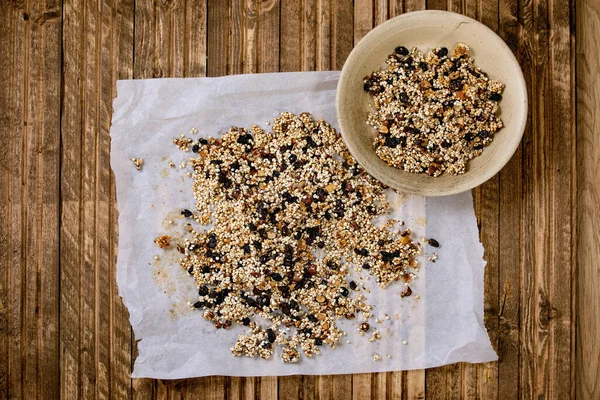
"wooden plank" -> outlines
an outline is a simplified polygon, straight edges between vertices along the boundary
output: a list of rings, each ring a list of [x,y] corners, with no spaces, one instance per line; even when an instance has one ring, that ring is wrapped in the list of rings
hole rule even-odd
[[[0,201],[3,206],[0,209],[0,228],[6,234],[0,235],[0,351],[5,356],[0,358],[0,398],[8,398],[9,392],[9,362],[10,358],[9,347],[9,296],[9,282],[8,277],[12,251],[11,232],[13,228],[11,216],[12,204],[12,164],[10,159],[12,154],[13,124],[11,112],[13,107],[9,107],[13,101],[13,47],[13,10],[9,9],[0,14],[0,50],[4,56],[0,58],[0,81],[7,83],[0,87],[0,132],[6,132],[5,143],[5,151],[0,152],[0,165],[7,166],[0,171]]]
[[[266,72],[278,72],[279,68],[280,58],[279,54],[280,14],[279,2],[275,0],[260,1],[257,6],[258,8],[257,28],[258,32],[257,47],[257,72],[265,73]]]
[[[229,30],[228,5],[226,1],[218,0],[207,0],[207,48],[207,76],[220,76],[228,74],[228,37],[223,33]]]
[[[26,61],[25,55],[29,56],[28,45],[25,33],[30,22],[24,20],[29,18],[28,10],[13,6],[6,15],[9,19],[5,22],[9,28],[10,48],[8,54],[8,80],[7,107],[3,107],[6,117],[9,133],[7,164],[7,175],[8,185],[6,194],[9,228],[7,232],[8,242],[8,255],[5,278],[7,298],[6,302],[7,316],[7,367],[8,375],[6,393],[17,398],[24,397],[22,384],[24,377],[22,354],[21,350],[22,342],[21,322],[23,318],[23,265],[26,261],[26,256],[24,252],[25,242],[24,213],[23,206],[27,201],[23,188],[25,169],[22,156],[27,128],[23,117],[26,91],[23,86],[28,67]]]
[[[385,400],[387,392],[388,386],[387,375],[389,374],[385,373],[373,373],[372,378],[371,395],[373,399],[380,399]]]
[[[298,16],[301,11],[301,2],[294,0],[281,0],[280,4],[280,71],[284,72],[301,71],[301,57],[298,53],[301,46],[301,20]]]
[[[484,321],[492,346],[497,349],[498,336],[499,296],[499,288],[498,284],[499,276],[500,249],[507,248],[509,252],[514,250],[514,242],[508,241],[501,242],[499,238],[500,223],[499,218],[501,205],[499,201],[500,187],[500,175],[498,174],[478,188],[481,208],[480,239],[484,247],[484,257],[486,264],[484,275]],[[494,399],[498,397],[498,362],[473,365],[464,363],[461,365],[462,381],[462,397],[472,399],[481,398]],[[497,1],[478,0],[480,1],[467,1],[463,6],[462,12],[467,15],[480,21],[494,31],[498,32],[499,6]],[[511,222],[518,226],[518,219]]]
[[[331,68],[337,70],[341,70],[345,61],[352,49],[353,45],[353,5],[352,0],[339,0],[334,2],[332,7],[331,28]]]
[[[597,84],[600,76],[600,55],[597,38],[600,34],[600,3],[587,1],[577,1],[577,166],[577,265],[578,271],[577,294],[577,381],[576,399],[589,400],[600,398],[600,355],[598,351],[600,344],[600,325],[596,316],[600,314],[600,300],[597,295],[600,284],[600,270],[598,262],[600,235],[600,214],[598,207],[600,200],[600,186],[597,175],[599,169],[600,137],[600,118],[597,111],[600,107],[600,89]]]
[[[519,397],[519,365],[520,361],[519,330],[519,304],[521,296],[520,285],[520,271],[523,266],[521,262],[521,249],[515,249],[510,243],[521,243],[521,210],[522,188],[521,170],[522,146],[520,146],[513,157],[500,173],[500,195],[499,204],[503,205],[499,208],[499,243],[498,314],[498,322],[497,349],[499,357],[496,377],[495,377],[484,368],[478,377],[480,382],[490,382],[496,378],[497,392],[497,399],[513,399]],[[519,58],[518,3],[508,0],[501,0],[499,4],[499,34],[515,54]],[[523,67],[524,76],[528,77],[526,60],[520,60]],[[479,391],[483,396],[490,385],[480,386]]]
[[[300,397],[303,392],[302,383],[302,376],[294,375],[289,376],[282,376],[278,378],[278,399],[295,399]]]
[[[258,386],[260,390],[260,400],[274,400],[278,399],[278,381],[277,377],[269,376],[270,377],[250,378],[254,380],[253,385],[248,385],[248,389]],[[254,398],[252,392],[248,391],[248,395],[247,397],[249,400]]]
[[[3,233],[0,242],[0,342],[2,357],[0,364],[0,396],[10,398],[56,398],[59,392],[58,377],[59,348],[58,335],[58,258],[59,174],[60,152],[60,75],[61,55],[60,44],[61,6],[54,1],[47,4],[31,4],[16,3],[6,4],[2,17],[0,48],[4,56],[1,62],[3,86],[0,90],[0,127],[5,135],[5,150],[2,155],[2,173],[0,193],[2,204],[0,223]]]
[[[332,40],[333,33],[332,28],[332,3],[328,0],[316,0],[316,70],[322,71],[331,70]]]
[[[184,32],[185,38],[185,43],[183,56],[185,61],[184,76],[189,77],[201,77],[206,76],[207,50],[207,1],[186,1],[185,4],[186,9],[185,14],[185,28]]]
[[[371,398],[372,396],[372,376],[375,374],[366,373],[361,374],[354,374],[352,377],[352,399],[357,400]]]
[[[373,28],[374,24],[374,13],[372,0],[354,0],[354,43],[357,44],[363,36],[367,33]]]
[[[521,2],[519,6],[520,25],[518,54],[528,89],[529,105],[527,124],[521,144],[522,150],[522,171],[530,171],[522,174],[522,188],[523,198],[521,204],[520,240],[521,246],[519,285],[518,289],[519,295],[519,379],[518,383],[519,397],[533,398],[531,384],[533,380],[533,339],[531,333],[533,329],[533,309],[535,292],[533,286],[533,275],[531,271],[533,263],[533,242],[530,238],[533,224],[533,203],[531,191],[533,176],[532,162],[534,121],[533,114],[536,93],[534,91],[533,86],[537,79],[534,63],[533,44],[533,2]]]
[[[82,84],[86,80],[85,47],[88,38],[87,31],[88,27],[83,10],[84,5],[79,2],[69,1],[64,3],[63,47],[64,51],[63,77],[64,81],[64,95],[62,115],[62,134],[63,140],[61,176],[61,229],[60,233],[61,251],[60,263],[61,267],[61,291],[60,306],[61,374],[61,398],[80,398],[83,390],[81,381],[87,371],[81,363],[81,345],[83,325],[81,310],[81,266],[83,246],[82,239],[81,219],[83,211],[82,196],[82,173],[81,169],[83,146],[82,133],[86,107]]]
[[[548,397],[569,396],[573,393],[574,385],[572,371],[575,359],[572,350],[572,344],[575,339],[571,328],[573,321],[572,312],[575,295],[572,291],[574,275],[574,256],[573,241],[574,227],[573,215],[575,180],[576,171],[575,167],[576,155],[574,131],[572,127],[575,123],[575,116],[573,112],[574,87],[575,83],[571,60],[571,40],[575,27],[571,27],[571,11],[570,2],[553,0],[549,6],[549,16],[551,30],[549,34],[549,57],[552,68],[551,74],[552,90],[551,94],[552,106],[549,116],[552,120],[550,143],[552,164],[546,168],[552,190],[548,199],[552,251],[549,256],[552,266],[548,277],[549,307],[549,331],[551,339],[549,353],[549,369],[546,375],[550,380],[546,393]]]
[[[109,398],[129,398],[131,394],[131,385],[130,372],[132,363],[131,354],[131,329],[129,321],[129,314],[120,297],[116,283],[116,265],[118,250],[118,215],[115,180],[112,170],[108,169],[108,184],[99,186],[109,188],[108,199],[109,203],[108,214],[108,282],[109,315],[110,320],[109,353],[110,361],[109,370]],[[106,49],[103,55],[103,64],[110,64],[110,68],[104,70],[102,87],[105,88],[102,96],[103,108],[103,135],[108,141],[112,114],[112,100],[116,95],[116,79],[131,79],[133,75],[133,52],[134,4],[133,0],[115,0],[106,11],[110,15],[111,31],[111,40],[110,53],[106,55]],[[100,161],[104,168],[109,167],[109,143],[105,143]],[[106,93],[109,87],[111,93]]]
[[[352,399],[353,375],[334,375],[332,378],[332,391],[334,395],[333,398],[336,399]]]

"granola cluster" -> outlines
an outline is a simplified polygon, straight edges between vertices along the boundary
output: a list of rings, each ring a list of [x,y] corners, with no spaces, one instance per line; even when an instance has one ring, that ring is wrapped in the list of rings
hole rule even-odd
[[[503,125],[497,114],[504,83],[488,79],[486,74],[474,65],[474,61],[468,54],[469,48],[464,44],[458,44],[451,55],[445,47],[437,47],[425,55],[415,48],[397,47],[386,61],[388,67],[373,73],[364,79],[364,90],[373,96],[374,111],[368,114],[367,123],[378,130],[374,144],[378,156],[392,166],[412,173],[424,173],[436,177],[445,172],[456,175],[465,173],[467,162],[481,154],[485,146],[490,145],[494,135]]]
[[[364,284],[350,275],[351,271],[373,275],[382,288],[398,280],[405,286],[403,296],[413,293],[408,285],[413,279],[419,245],[411,241],[409,229],[399,233],[373,225],[372,219],[385,213],[388,208],[384,186],[367,174],[349,154],[339,134],[325,121],[312,119],[311,114],[282,113],[274,122],[270,133],[254,125],[251,129],[233,127],[220,139],[175,138],[175,144],[183,150],[195,153],[191,161],[196,210],[182,210],[184,217],[192,219],[207,227],[204,232],[187,225],[192,237],[176,247],[183,254],[179,262],[194,278],[198,288],[198,298],[191,304],[219,329],[226,329],[235,324],[248,327],[248,332],[240,336],[231,350],[235,356],[257,356],[270,359],[275,346],[281,346],[283,362],[297,362],[303,353],[307,358],[320,353],[320,347],[326,345],[335,348],[344,334],[338,326],[339,319],[357,319],[357,330],[363,334],[368,331],[372,308],[361,293]]]

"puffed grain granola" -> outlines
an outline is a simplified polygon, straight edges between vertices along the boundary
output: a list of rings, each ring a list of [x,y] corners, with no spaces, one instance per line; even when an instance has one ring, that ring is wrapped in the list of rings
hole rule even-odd
[[[374,72],[364,79],[364,90],[373,96],[374,111],[369,113],[366,123],[378,129],[374,145],[378,156],[392,166],[413,173],[426,173],[431,176],[438,176],[445,172],[455,175],[465,173],[467,162],[482,153],[484,147],[490,144],[494,134],[504,125],[497,114],[504,83],[488,79],[486,74],[474,65],[474,60],[468,56],[469,47],[462,43],[457,45],[450,56],[446,47],[437,47],[424,56],[417,48],[408,49],[400,45],[386,60],[387,68]]]
[[[180,263],[195,279],[198,289],[198,297],[191,307],[204,311],[203,316],[218,328],[226,329],[235,324],[247,326],[250,331],[240,336],[231,350],[233,355],[270,358],[276,346],[281,346],[283,362],[300,361],[300,349],[307,358],[320,353],[320,346],[327,345],[334,349],[344,335],[336,322],[341,319],[353,319],[360,313],[366,322],[373,307],[368,305],[349,273],[352,266],[370,265],[367,272],[375,276],[380,286],[385,287],[393,281],[409,282],[413,275],[408,268],[415,267],[418,248],[407,233],[401,236],[374,225],[370,220],[388,210],[385,187],[366,173],[348,153],[339,134],[324,120],[315,121],[309,114],[282,113],[273,123],[271,133],[256,126],[249,129],[233,127],[221,138],[195,141],[179,137],[175,142],[182,150],[197,154],[191,160],[196,210],[181,210],[181,214],[211,228],[204,232],[191,229],[193,237],[177,246],[184,255]]]

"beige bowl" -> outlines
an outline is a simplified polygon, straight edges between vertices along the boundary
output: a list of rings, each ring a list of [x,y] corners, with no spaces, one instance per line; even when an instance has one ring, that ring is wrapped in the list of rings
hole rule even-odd
[[[342,136],[352,155],[374,177],[400,192],[431,196],[440,196],[454,194],[474,188],[494,176],[509,160],[517,148],[522,137],[527,117],[527,92],[522,72],[512,52],[499,36],[484,25],[463,15],[442,11],[419,11],[405,14],[390,20],[370,31],[353,49],[343,67],[338,85],[336,103],[339,124]],[[459,41],[471,47],[469,54],[474,58],[475,64],[488,74],[490,78],[503,82],[506,86],[500,106],[500,116],[505,125],[494,137],[493,141],[480,156],[468,162],[466,174],[455,176],[446,173],[436,178],[423,174],[409,173],[388,165],[376,155],[373,145],[376,131],[365,123],[372,97],[363,91],[363,78],[384,66],[386,58],[398,46],[402,45],[408,48],[415,46],[424,52],[439,46],[445,46],[451,51]]]

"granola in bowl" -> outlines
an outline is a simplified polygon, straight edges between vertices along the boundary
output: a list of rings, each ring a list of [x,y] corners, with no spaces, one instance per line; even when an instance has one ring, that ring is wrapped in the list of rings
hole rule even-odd
[[[504,126],[498,114],[504,84],[488,78],[486,73],[477,67],[468,53],[469,49],[467,45],[459,43],[451,54],[446,47],[438,47],[425,54],[415,48],[398,47],[386,59],[387,68],[376,71],[364,78],[364,91],[372,96],[374,110],[368,114],[367,123],[378,131],[374,143],[376,154],[388,164],[408,172],[423,173],[436,177],[446,172],[453,175],[465,174],[469,160],[480,155],[492,141],[495,133]]]

